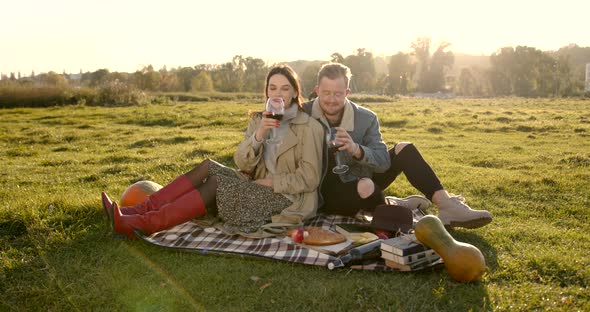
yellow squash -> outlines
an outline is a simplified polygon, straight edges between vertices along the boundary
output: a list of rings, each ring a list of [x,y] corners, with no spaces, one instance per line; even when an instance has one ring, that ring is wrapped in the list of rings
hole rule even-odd
[[[415,227],[415,234],[417,239],[425,245],[433,249],[444,261],[446,267],[452,277],[459,282],[469,282],[479,280],[482,276],[486,269],[485,260],[480,250],[476,247],[470,244],[456,241],[446,230],[438,217],[431,215],[427,215],[418,221]]]

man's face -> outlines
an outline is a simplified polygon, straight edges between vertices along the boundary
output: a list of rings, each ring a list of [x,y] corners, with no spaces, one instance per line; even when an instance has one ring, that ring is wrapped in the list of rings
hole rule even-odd
[[[350,92],[345,83],[344,77],[340,77],[335,79],[330,79],[327,77],[322,77],[319,83],[316,87],[316,92],[319,98],[319,103],[326,117],[329,119],[335,120],[340,118],[343,112],[346,98]]]

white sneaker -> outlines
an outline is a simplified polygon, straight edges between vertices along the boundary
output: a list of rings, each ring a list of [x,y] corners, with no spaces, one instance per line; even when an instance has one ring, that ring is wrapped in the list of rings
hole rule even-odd
[[[419,195],[413,195],[403,198],[399,198],[392,196],[385,196],[386,203],[390,204],[394,204],[408,208],[412,211],[414,221],[414,225],[423,217],[428,214],[426,210],[432,204],[430,200],[423,196]]]
[[[485,210],[473,210],[465,203],[465,199],[459,195],[451,195],[450,198],[442,200],[438,205],[439,217],[445,226],[446,227],[461,227],[473,229],[474,228],[478,228],[486,225],[492,221],[492,217],[491,213]]]
[[[394,204],[408,208],[413,211],[416,210],[420,210],[424,212],[432,203],[426,197],[419,195],[413,195],[403,198],[399,198],[392,196],[386,196],[385,199],[386,203],[392,205]]]

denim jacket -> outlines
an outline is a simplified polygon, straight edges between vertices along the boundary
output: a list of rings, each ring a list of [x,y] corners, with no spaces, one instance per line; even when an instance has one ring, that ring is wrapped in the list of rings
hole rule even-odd
[[[354,159],[349,153],[343,153],[342,161],[349,166],[349,171],[341,175],[340,178],[343,182],[351,182],[363,177],[372,178],[374,172],[382,173],[389,169],[391,160],[386,145],[383,141],[379,126],[379,122],[375,113],[368,109],[360,106],[346,99],[343,116],[340,127],[344,128],[356,143],[358,143],[363,152],[363,158],[359,160]],[[329,124],[323,113],[319,104],[319,97],[314,100],[306,103],[303,106],[304,111],[320,122],[327,134],[329,128]],[[327,168],[328,158],[328,146],[325,142],[323,157],[323,170],[321,182],[323,182],[328,170],[332,170],[332,168]],[[320,206],[324,203],[321,199]]]

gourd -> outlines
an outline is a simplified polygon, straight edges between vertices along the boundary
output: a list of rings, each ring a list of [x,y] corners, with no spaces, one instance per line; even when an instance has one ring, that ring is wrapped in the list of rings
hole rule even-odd
[[[134,206],[145,201],[149,195],[161,189],[162,185],[151,181],[143,180],[144,181],[139,181],[129,186],[123,193],[120,200],[120,207]]]
[[[469,282],[479,280],[482,276],[486,269],[485,260],[480,250],[476,247],[470,244],[457,241],[447,232],[439,218],[433,215],[427,215],[419,220],[415,226],[415,234],[417,239],[425,245],[433,249],[444,261],[446,267],[452,277],[459,282]]]

